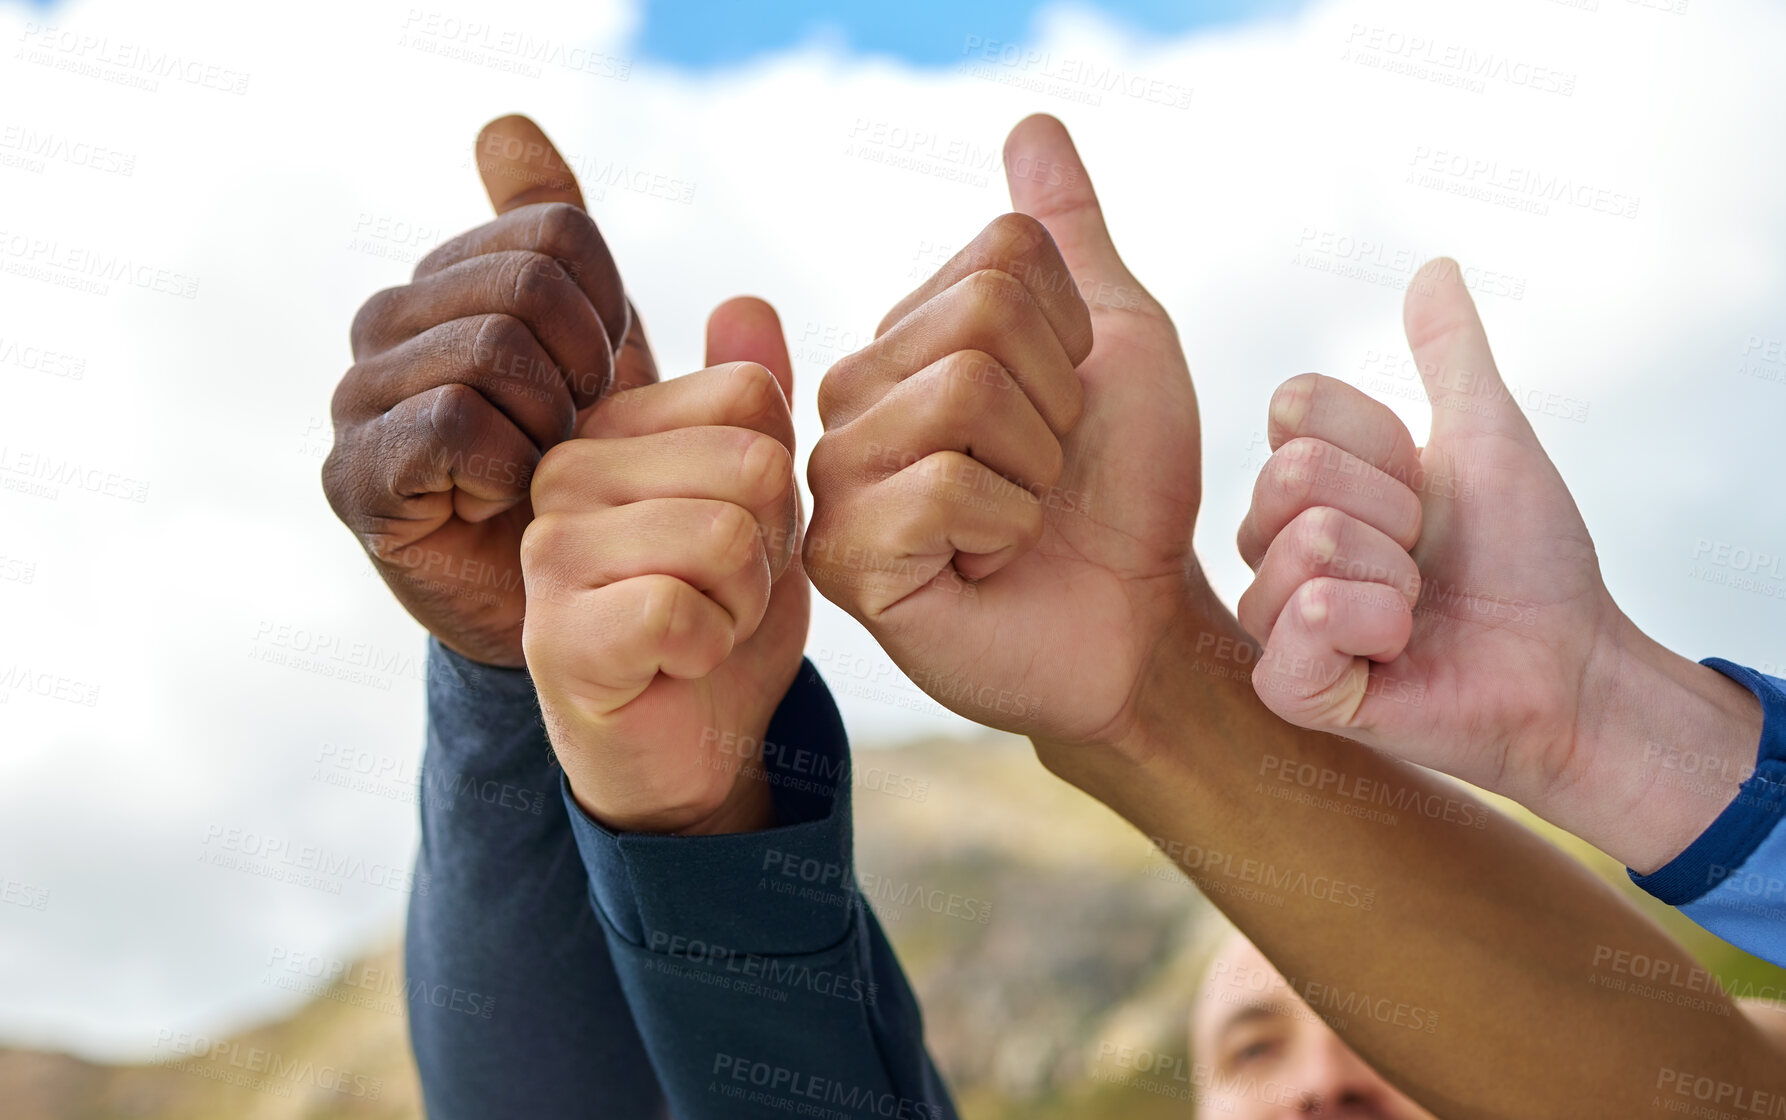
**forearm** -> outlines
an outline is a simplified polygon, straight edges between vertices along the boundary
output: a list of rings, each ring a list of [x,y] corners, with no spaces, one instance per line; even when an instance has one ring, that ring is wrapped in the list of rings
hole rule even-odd
[[[1761,708],[1753,695],[1723,674],[1673,653],[1621,617],[1618,637],[1588,670],[1576,740],[1596,763],[1597,771],[1557,792],[1551,799],[1528,807],[1600,848],[1640,874],[1650,874],[1681,853],[1729,806],[1755,769],[1762,726]]]
[[[1739,691],[1750,709],[1759,709],[1761,728],[1758,737],[1748,726],[1727,735],[1726,747],[1740,742],[1740,763],[1690,750],[1669,752],[1662,775],[1690,793],[1702,787],[1713,791],[1712,803],[1723,807],[1672,859],[1645,875],[1633,870],[1632,878],[1649,893],[1674,907],[1730,943],[1777,964],[1786,964],[1786,681],[1722,659],[1710,659],[1696,669],[1715,674],[1725,687]],[[1731,798],[1729,772],[1747,773]],[[1759,738],[1753,747],[1743,740]]]
[[[618,981],[600,925],[588,907],[586,882],[526,673],[480,665],[434,646],[430,655],[428,747],[418,791],[423,837],[405,942],[410,1032],[429,1114],[435,1120],[510,1115],[583,1116],[639,1120],[664,1116],[663,1100]]]
[[[1622,960],[1693,975],[1692,958],[1603,883],[1545,842],[1444,780],[1336,737],[1296,729],[1277,720],[1260,705],[1247,678],[1257,649],[1225,612],[1211,612],[1212,621],[1179,626],[1152,664],[1138,723],[1119,750],[1036,744],[1043,763],[1128,818],[1185,871],[1368,1062],[1429,1108],[1445,1116],[1643,1115],[1661,1078],[1679,1071],[1756,1088],[1777,1088],[1782,1076],[1767,1046],[1714,988],[1694,1007],[1638,998],[1605,986]]]

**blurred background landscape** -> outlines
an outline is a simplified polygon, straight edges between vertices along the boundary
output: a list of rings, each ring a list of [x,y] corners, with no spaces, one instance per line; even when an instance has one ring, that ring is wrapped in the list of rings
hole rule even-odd
[[[1124,822],[1041,769],[1026,741],[998,734],[978,741],[932,741],[865,753],[857,763],[880,772],[855,783],[858,875],[920,997],[929,1046],[967,1120],[1149,1120],[1190,1115],[1186,1025],[1218,917],[1197,891]],[[419,1119],[419,1091],[405,1033],[402,992],[372,996],[364,983],[325,985],[295,1014],[199,1048],[208,1058],[170,1051],[168,1067],[96,1064],[59,1054],[0,1050],[0,1094],[8,1120],[102,1117],[180,1120]],[[1731,948],[1636,889],[1615,863],[1522,814],[1524,820],[1567,847],[1684,941],[1735,992],[1786,992],[1786,972]],[[354,964],[361,976],[401,976],[400,947]],[[280,1079],[245,1072],[256,1049],[301,1072]],[[917,901],[937,894],[961,898],[954,910]],[[1112,1057],[1121,1046],[1148,1057],[1121,1064]],[[887,774],[906,780],[884,783],[901,797],[872,789]]]
[[[415,846],[424,641],[320,494],[332,390],[350,363],[347,325],[371,293],[403,282],[433,246],[490,218],[470,157],[479,126],[509,111],[539,120],[576,170],[667,375],[698,368],[706,313],[742,291],[774,302],[791,344],[802,455],[820,430],[814,396],[824,369],[866,343],[882,314],[1008,206],[998,158],[1004,133],[1027,113],[1054,112],[1073,131],[1126,261],[1178,324],[1204,418],[1198,558],[1230,604],[1251,580],[1233,540],[1266,453],[1265,404],[1284,377],[1318,369],[1384,399],[1422,439],[1428,411],[1401,337],[1401,292],[1422,259],[1445,253],[1463,262],[1506,377],[1592,529],[1608,588],[1645,631],[1678,652],[1786,671],[1786,519],[1776,479],[1786,393],[1786,7],[1772,0],[908,0],[898,5],[797,0],[320,0],[299,7],[220,0],[0,0],[0,1118],[414,1116],[396,951]],[[1178,1054],[1210,910],[1137,836],[1039,770],[1028,750],[947,714],[901,675],[854,620],[819,600],[807,653],[832,685],[863,762],[927,778],[923,800],[857,789],[862,874],[988,900],[986,924],[877,902],[926,1005],[932,1050],[975,1120],[1183,1116],[1186,1102],[1137,1088],[1098,1056],[1118,1044]],[[195,1036],[341,1078],[361,1092],[244,1089],[228,1060],[152,1064]],[[230,830],[377,871],[303,886],[212,860]],[[1779,978],[1639,897],[1726,980],[1766,986]],[[351,963],[364,985],[293,984],[276,959]],[[1620,890],[1621,872],[1582,852]]]

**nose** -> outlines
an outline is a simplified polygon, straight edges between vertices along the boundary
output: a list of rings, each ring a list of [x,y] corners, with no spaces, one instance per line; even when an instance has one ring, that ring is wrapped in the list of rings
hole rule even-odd
[[[1321,1032],[1325,1037],[1311,1040],[1303,1062],[1297,1072],[1299,1095],[1297,1110],[1300,1114],[1328,1117],[1377,1117],[1387,1115],[1385,1108],[1394,1091],[1385,1080],[1353,1053],[1338,1036],[1329,1032]]]

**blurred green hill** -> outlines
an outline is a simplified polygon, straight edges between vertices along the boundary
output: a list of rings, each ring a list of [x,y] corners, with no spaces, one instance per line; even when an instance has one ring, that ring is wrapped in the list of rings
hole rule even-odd
[[[1120,1046],[1151,1055],[1149,1064],[1175,1071],[1185,1059],[1185,1025],[1214,911],[1121,820],[1040,769],[1024,739],[992,735],[976,742],[933,742],[858,753],[855,791],[858,876],[920,994],[930,1046],[967,1117],[977,1120],[1149,1120],[1190,1115],[1184,1075],[1149,1078],[1110,1060]],[[96,1065],[63,1055],[0,1050],[0,1112],[10,1120],[86,1118],[178,1118],[182,1120],[302,1120],[331,1117],[395,1120],[420,1116],[419,1095],[401,1015],[355,1005],[356,992],[337,985],[290,1017],[236,1037],[210,1057],[190,1057],[171,1065]],[[1728,984],[1786,987],[1786,973],[1733,950],[1635,889],[1614,862],[1504,803],[1638,901]],[[371,965],[400,968],[395,945]]]

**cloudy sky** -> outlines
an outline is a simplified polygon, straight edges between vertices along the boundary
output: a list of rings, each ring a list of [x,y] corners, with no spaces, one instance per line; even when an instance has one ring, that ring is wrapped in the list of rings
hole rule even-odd
[[[1777,63],[1786,15],[1769,0],[1329,0],[1307,3],[919,4],[833,21],[815,1],[744,19],[723,3],[333,0],[282,11],[209,0],[0,3],[0,992],[0,1045],[62,1046],[97,1056],[142,1055],[161,1029],[227,1030],[296,999],[266,984],[273,954],[344,957],[394,936],[404,899],[378,871],[316,888],[280,883],[208,860],[237,828],[270,845],[318,845],[400,873],[416,843],[412,793],[421,735],[421,632],[388,596],[319,493],[329,392],[349,363],[346,326],[367,294],[400,282],[432,244],[488,218],[468,150],[481,123],[510,110],[539,119],[579,171],[668,372],[695,368],[706,310],[744,290],[780,307],[796,360],[803,439],[818,433],[812,394],[825,367],[862,343],[884,310],[1006,206],[997,153],[1007,127],[1037,109],[1066,120],[1100,188],[1119,248],[1179,323],[1203,404],[1205,490],[1198,551],[1230,602],[1247,582],[1231,541],[1264,450],[1264,404],[1277,382],[1307,369],[1347,378],[1392,402],[1420,435],[1426,411],[1399,335],[1400,289],[1424,257],[1449,253],[1468,267],[1502,367],[1582,505],[1615,595],[1640,624],[1681,652],[1780,668],[1786,653],[1786,503],[1778,483],[1786,402],[1786,73]],[[865,633],[825,605],[808,650],[831,677],[859,742],[966,731],[891,672]],[[357,648],[377,664],[354,681],[311,671]]]

